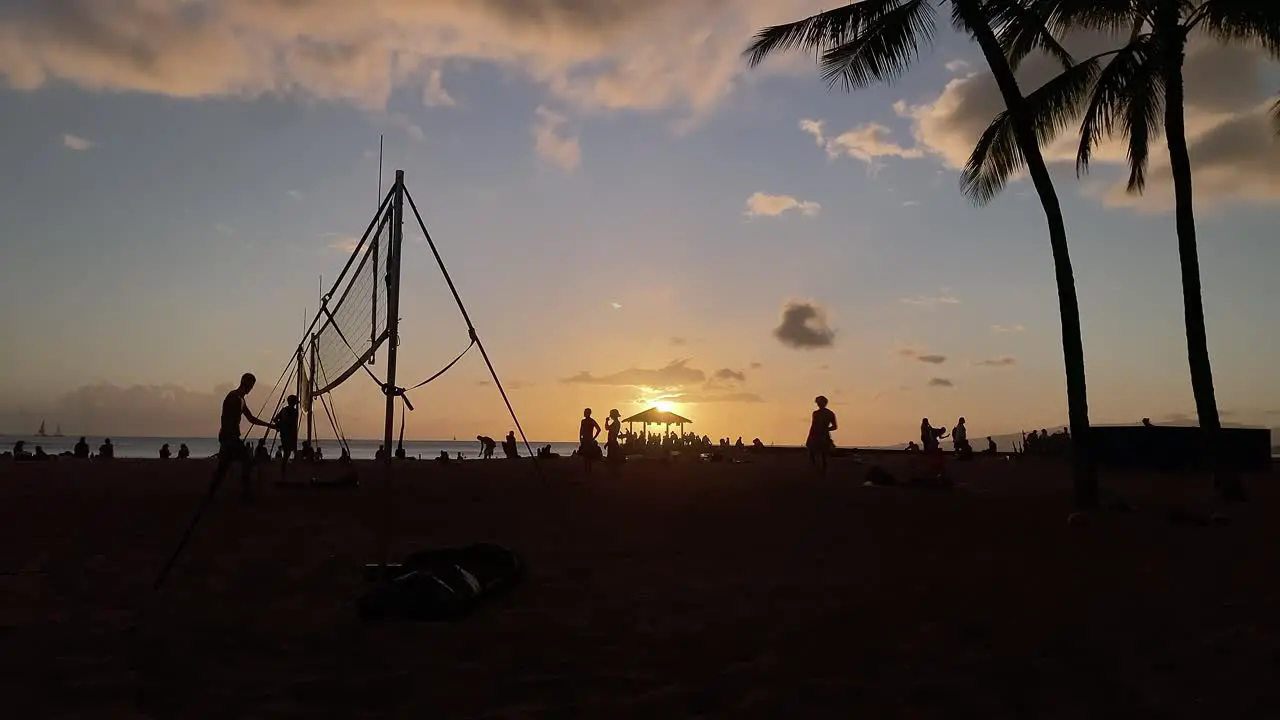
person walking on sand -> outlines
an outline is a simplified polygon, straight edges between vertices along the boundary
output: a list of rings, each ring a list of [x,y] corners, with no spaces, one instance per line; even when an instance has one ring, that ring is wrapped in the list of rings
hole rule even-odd
[[[835,414],[828,407],[828,398],[820,395],[815,398],[816,409],[812,414],[811,425],[806,443],[811,463],[819,472],[821,476],[826,477],[829,459],[834,443],[830,433],[837,430],[838,426]]]
[[[281,460],[281,481],[287,479],[289,461],[292,456],[296,455],[298,450],[299,400],[296,395],[291,394],[287,398],[285,407],[280,409],[273,421],[277,427],[280,443],[278,456]]]
[[[219,443],[218,462],[214,477],[215,485],[221,481],[233,463],[239,463],[241,467],[242,497],[246,502],[252,499],[251,484],[251,475],[254,463],[250,450],[241,440],[240,422],[242,417],[248,420],[251,424],[277,430],[276,424],[260,420],[249,409],[246,402],[246,397],[256,384],[256,377],[251,373],[244,373],[238,387],[227,393],[222,404],[220,429],[218,437]]]
[[[579,442],[579,454],[583,458],[587,475],[590,476],[592,462],[598,459],[601,452],[597,440],[598,436],[601,432],[601,427],[592,417],[592,412],[591,408],[586,408],[580,423]]]

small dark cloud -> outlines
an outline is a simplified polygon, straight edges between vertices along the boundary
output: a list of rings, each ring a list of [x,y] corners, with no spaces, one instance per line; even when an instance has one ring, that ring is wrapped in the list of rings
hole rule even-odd
[[[1005,367],[1017,364],[1017,358],[1010,356],[999,356],[1001,357],[989,358],[976,362],[975,365],[986,367]]]
[[[941,364],[946,362],[947,357],[939,354],[928,354],[916,348],[911,347],[898,349],[897,354],[903,357],[910,358],[928,364]]]
[[[670,338],[670,345],[677,347],[681,347],[686,346],[689,342],[687,338],[681,337],[674,337]]]
[[[773,335],[783,344],[791,348],[805,350],[830,347],[834,344],[835,332],[827,323],[825,310],[819,305],[811,302],[791,301],[784,304],[779,325],[773,331]]]
[[[746,377],[744,372],[727,368],[723,368],[715,371],[713,378],[717,380],[727,381],[746,382]]]
[[[823,364],[819,366],[818,365],[818,370],[821,371],[827,371],[831,368],[828,364]]]
[[[504,384],[504,388],[508,390],[521,390],[531,387],[535,384],[516,380]],[[489,380],[480,380],[476,382],[476,386],[489,387],[493,387],[493,382]]]
[[[758,362],[753,362],[749,364],[749,369],[754,370],[758,370],[763,367],[762,363]]]
[[[954,387],[954,383],[951,380],[943,378],[933,378],[928,381],[928,386],[933,387],[944,387],[949,388]]]
[[[569,378],[563,379],[564,383],[639,387],[663,389],[701,383],[707,380],[705,371],[688,367],[688,359],[671,360],[666,366],[656,369],[632,368],[597,377],[588,371],[583,371]]]

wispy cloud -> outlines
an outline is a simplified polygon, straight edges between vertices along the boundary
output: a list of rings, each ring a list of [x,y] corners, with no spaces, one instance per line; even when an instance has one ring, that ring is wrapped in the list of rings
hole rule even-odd
[[[329,240],[328,249],[345,254],[350,254],[354,252],[358,246],[359,242],[359,238],[354,236],[333,234],[326,236]]]
[[[581,149],[578,139],[565,133],[564,129],[568,122],[567,117],[540,105],[536,110],[536,121],[533,131],[535,142],[535,150],[539,156],[567,172],[575,170],[581,163]]]
[[[1001,356],[982,360],[976,362],[975,365],[985,367],[1005,367],[1017,364],[1017,359],[1012,356]]]
[[[751,217],[777,217],[790,211],[796,211],[805,216],[815,216],[820,212],[821,206],[816,202],[802,200],[790,195],[775,195],[757,191],[746,200],[746,216]]]
[[[443,86],[442,70],[434,69],[429,74],[423,93],[423,103],[429,107],[454,107],[457,103]]]
[[[921,295],[911,297],[903,298],[899,302],[925,308],[933,308],[943,305],[956,305],[961,303],[960,299],[950,295],[939,295],[935,296]]]
[[[662,368],[652,369],[634,367],[601,376],[597,376],[587,371],[582,371],[571,377],[564,379],[563,382],[573,384],[586,384],[616,386],[630,386],[640,388],[663,389],[672,389],[706,382],[707,376],[703,370],[688,367],[689,359],[678,359],[672,361]]]
[[[85,151],[94,147],[95,143],[85,138],[71,134],[64,134],[62,137],[62,143],[65,148],[75,151]]]
[[[961,59],[957,59],[947,62],[944,67],[947,71],[954,73],[960,73],[969,70],[971,66],[969,62]]]
[[[1016,333],[1023,332],[1025,328],[1020,324],[997,324],[991,326],[991,331],[998,333]]]
[[[947,357],[939,354],[931,354],[917,348],[908,347],[897,349],[897,354],[903,357],[912,359],[927,364],[941,364],[946,362]]]
[[[919,148],[901,146],[889,138],[892,132],[888,127],[874,122],[856,126],[838,135],[832,136],[826,134],[824,121],[811,119],[801,119],[798,124],[800,130],[813,136],[818,146],[824,149],[829,159],[848,157],[867,163],[869,173],[875,174],[883,167],[882,158],[895,157],[907,159],[921,158],[925,155]]]
[[[945,378],[939,378],[935,377],[930,379],[927,385],[931,387],[938,387],[949,388],[954,387],[954,383],[950,380]]]
[[[921,202],[914,200],[903,201],[902,206],[905,207],[914,207],[920,205]]]

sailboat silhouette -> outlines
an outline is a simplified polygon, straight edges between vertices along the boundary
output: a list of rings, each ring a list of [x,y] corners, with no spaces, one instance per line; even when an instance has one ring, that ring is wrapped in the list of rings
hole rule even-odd
[[[48,437],[45,429],[45,422],[42,420],[41,424],[36,434],[36,437]]]
[[[65,436],[61,430],[60,423],[58,423],[54,433],[51,437],[59,438]]]

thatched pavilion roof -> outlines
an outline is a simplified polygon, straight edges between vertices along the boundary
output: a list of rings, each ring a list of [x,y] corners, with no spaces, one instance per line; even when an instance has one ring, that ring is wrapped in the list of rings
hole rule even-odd
[[[637,423],[667,425],[692,424],[693,421],[689,419],[668,411],[663,411],[655,407],[641,412],[623,420],[624,423]]]

